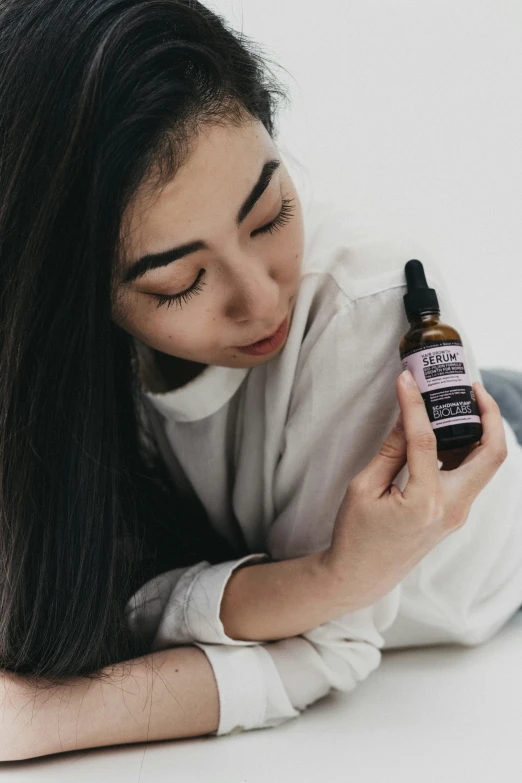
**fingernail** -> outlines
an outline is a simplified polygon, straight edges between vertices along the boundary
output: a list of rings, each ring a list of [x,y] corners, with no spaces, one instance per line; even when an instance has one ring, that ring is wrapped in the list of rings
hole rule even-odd
[[[410,371],[406,368],[401,375],[402,382],[407,386],[412,387],[416,387],[418,388],[415,380],[413,376]]]

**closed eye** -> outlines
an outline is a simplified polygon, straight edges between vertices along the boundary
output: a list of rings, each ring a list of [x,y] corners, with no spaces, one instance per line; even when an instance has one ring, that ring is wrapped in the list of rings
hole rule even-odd
[[[291,218],[295,213],[295,199],[289,199],[283,198],[281,211],[276,218],[264,226],[252,232],[251,236],[253,237],[263,233],[272,233],[288,223]]]
[[[295,213],[295,199],[289,199],[283,198],[282,203],[282,207],[277,217],[269,223],[251,233],[252,238],[265,233],[273,233],[279,230],[288,223]],[[186,302],[202,290],[201,280],[205,273],[205,269],[201,269],[195,281],[189,288],[182,292],[173,295],[151,294],[154,298],[158,300],[157,308],[167,303],[168,307],[173,303],[180,303],[180,310],[182,301]]]

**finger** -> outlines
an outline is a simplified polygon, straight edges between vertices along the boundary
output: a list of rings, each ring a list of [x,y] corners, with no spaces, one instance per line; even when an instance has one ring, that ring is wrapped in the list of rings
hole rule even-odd
[[[364,487],[365,492],[375,499],[379,499],[388,490],[391,483],[406,463],[407,458],[406,451],[406,444],[402,427],[397,428],[398,420],[382,444],[378,452],[364,469],[357,476],[360,489]],[[402,419],[402,414],[398,417]]]
[[[507,446],[504,427],[500,410],[498,404],[485,388],[478,383],[474,383],[473,387],[478,404],[483,432],[479,443],[473,444],[475,448],[468,454],[459,467],[463,474],[468,473],[472,487],[476,492],[477,483],[482,489],[491,479],[499,467],[499,457],[507,452]]]
[[[410,477],[403,493],[405,497],[413,493],[425,492],[436,483],[439,472],[437,454],[437,441],[422,395],[417,385],[409,386],[404,383],[404,377],[401,373],[396,383],[398,397],[403,416],[407,453],[407,460]]]

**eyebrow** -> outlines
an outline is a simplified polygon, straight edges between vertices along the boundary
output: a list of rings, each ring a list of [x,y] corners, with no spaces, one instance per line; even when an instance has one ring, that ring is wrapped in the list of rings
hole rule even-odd
[[[199,240],[170,249],[157,254],[150,254],[144,256],[127,267],[119,284],[128,284],[143,276],[150,270],[165,266],[183,257],[201,250],[207,250],[208,246],[204,241]],[[242,224],[270,183],[274,173],[280,166],[281,160],[273,159],[264,164],[258,180],[241,207],[236,218],[236,223],[238,227]]]

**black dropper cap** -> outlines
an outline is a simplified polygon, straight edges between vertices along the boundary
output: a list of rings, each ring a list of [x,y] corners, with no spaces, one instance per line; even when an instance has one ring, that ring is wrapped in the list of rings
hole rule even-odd
[[[435,289],[428,287],[423,266],[421,262],[416,259],[411,259],[405,265],[405,270],[408,292],[403,298],[406,312],[408,320],[421,313],[437,312],[440,316],[440,309]]]

